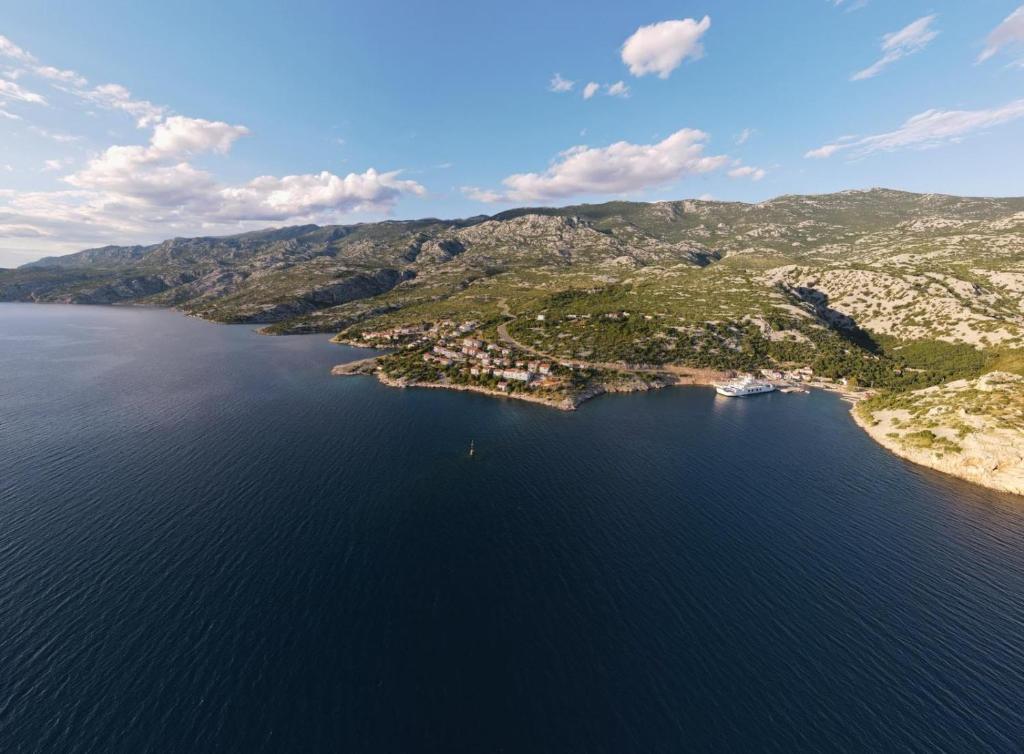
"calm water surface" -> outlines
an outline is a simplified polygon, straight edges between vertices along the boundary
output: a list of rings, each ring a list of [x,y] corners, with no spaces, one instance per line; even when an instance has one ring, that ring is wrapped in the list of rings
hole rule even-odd
[[[462,393],[388,389],[367,378],[330,378],[329,365],[364,355],[314,336],[271,338],[162,311],[0,304],[0,751],[11,752],[335,752],[1022,751],[1024,737],[1024,498],[994,493],[906,464],[877,447],[846,418],[847,406],[830,394],[776,395],[730,401],[698,387],[598,399],[574,414]]]

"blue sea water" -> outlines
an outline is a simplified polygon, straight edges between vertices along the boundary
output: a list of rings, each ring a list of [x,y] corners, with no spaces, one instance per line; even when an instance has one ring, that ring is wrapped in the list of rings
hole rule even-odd
[[[1024,498],[991,492],[901,461],[874,444],[848,419],[846,403],[823,393],[730,400],[698,387],[596,399],[574,413],[465,393],[389,389],[366,377],[331,378],[330,365],[365,355],[317,336],[274,338],[156,310],[0,304],[0,752],[349,752],[1022,751],[1024,742]]]

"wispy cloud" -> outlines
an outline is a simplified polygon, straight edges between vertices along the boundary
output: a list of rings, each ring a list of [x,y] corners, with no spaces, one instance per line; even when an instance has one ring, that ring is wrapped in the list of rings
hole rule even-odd
[[[914,21],[898,31],[890,33],[884,35],[881,46],[882,56],[872,65],[853,74],[850,80],[857,81],[874,77],[891,64],[907,56],[921,51],[938,36],[939,32],[933,29],[932,25],[935,20],[936,15],[928,15]]]
[[[692,18],[665,21],[638,28],[625,42],[621,49],[621,59],[628,67],[631,74],[638,77],[653,73],[665,80],[686,58],[699,59],[703,54],[702,38],[711,26],[711,19],[705,15],[699,22]]]
[[[47,104],[46,99],[40,94],[27,90],[13,81],[0,78],[0,102],[7,100],[17,101],[43,105]]]
[[[681,129],[658,143],[638,144],[622,141],[603,147],[575,146],[560,153],[547,170],[540,173],[513,174],[503,180],[504,189],[500,191],[466,187],[463,192],[471,198],[487,202],[508,201],[541,202],[580,195],[599,194],[623,194],[664,185],[688,175],[705,173],[725,167],[730,160],[726,155],[710,156],[704,154],[708,136],[705,132],[694,129]]]
[[[629,97],[630,91],[629,87],[623,81],[619,81],[608,86],[606,91],[609,96],[618,97]]]
[[[832,5],[838,8],[842,8],[847,13],[862,9],[868,4],[869,0],[828,0]]]
[[[728,171],[729,177],[736,178],[749,178],[754,181],[759,181],[764,178],[767,173],[764,169],[751,166],[742,166],[742,165]]]
[[[745,128],[736,136],[735,141],[736,145],[743,145],[756,133],[755,129],[749,128]]]
[[[548,88],[550,92],[559,93],[565,93],[571,91],[575,83],[576,82],[563,78],[560,73],[555,73],[550,80]]]
[[[929,110],[913,116],[906,121],[897,129],[889,132],[861,137],[845,137],[807,152],[804,157],[815,159],[824,159],[843,151],[859,157],[879,152],[890,152],[908,148],[925,149],[959,141],[971,134],[1016,120],[1024,117],[1024,99],[1017,99],[999,107],[977,110]]]
[[[600,85],[596,82],[589,82],[584,86],[582,94],[583,99],[589,99],[593,97],[600,89]]]
[[[52,140],[59,143],[71,143],[79,141],[80,137],[73,135],[60,132],[54,132],[34,125],[29,127],[29,130],[34,133],[45,138]]]
[[[1022,5],[1001,22],[987,37],[986,46],[978,57],[977,62],[981,63],[992,57],[1004,48],[1024,45],[1024,5]],[[1024,57],[1017,63],[1024,65]]]

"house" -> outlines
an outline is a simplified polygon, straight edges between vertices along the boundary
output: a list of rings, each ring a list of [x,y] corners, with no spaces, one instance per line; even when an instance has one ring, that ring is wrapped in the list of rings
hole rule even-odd
[[[529,371],[521,369],[506,369],[501,372],[501,376],[508,380],[514,380],[528,383],[531,379],[533,375]]]
[[[536,321],[538,321],[542,322],[546,320],[546,315],[544,314],[540,314],[536,315]]]
[[[456,361],[463,361],[465,360],[463,355],[457,351],[452,350],[440,345],[435,345],[432,350],[437,354]]]
[[[540,374],[545,375],[551,375],[551,364],[544,362],[542,362],[537,365],[537,370]]]
[[[497,389],[505,392],[509,392],[509,383],[505,381],[497,382]]]

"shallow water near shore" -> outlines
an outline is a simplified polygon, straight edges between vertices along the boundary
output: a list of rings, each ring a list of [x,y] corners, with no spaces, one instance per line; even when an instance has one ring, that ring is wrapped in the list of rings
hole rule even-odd
[[[1018,751],[1024,739],[1024,504],[1018,496],[996,493],[902,461],[875,444],[848,418],[848,404],[827,392],[724,399],[705,387],[601,397],[572,412],[467,393],[388,388],[371,377],[331,378],[331,365],[369,355],[318,336],[260,337],[247,327],[214,325],[160,310],[2,304],[0,322],[0,747],[4,752],[401,752],[950,751]]]

